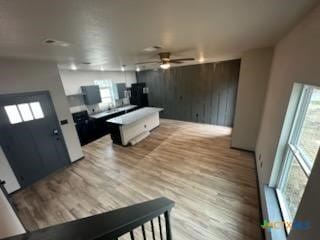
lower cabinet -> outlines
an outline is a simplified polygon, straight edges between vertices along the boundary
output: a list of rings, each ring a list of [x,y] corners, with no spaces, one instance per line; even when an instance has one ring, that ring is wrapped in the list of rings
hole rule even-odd
[[[136,122],[128,125],[124,125],[120,126],[122,145],[126,145],[129,144],[129,141],[143,133],[148,132],[160,125],[159,118],[159,113],[157,112],[150,116]]]
[[[88,120],[82,123],[78,123],[76,124],[76,128],[79,138],[81,145],[82,146],[95,140],[98,132],[96,124],[94,120]]]

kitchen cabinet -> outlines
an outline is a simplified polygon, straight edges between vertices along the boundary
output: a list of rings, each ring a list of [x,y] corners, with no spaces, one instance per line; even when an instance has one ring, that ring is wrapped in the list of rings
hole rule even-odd
[[[94,120],[90,119],[87,111],[83,111],[75,113],[72,114],[75,124],[76,129],[78,134],[79,139],[82,146],[94,140],[98,131],[96,124]]]
[[[124,83],[118,83],[117,85],[116,83],[118,95],[119,99],[121,99],[125,98],[126,84]]]
[[[84,101],[86,105],[92,105],[100,103],[102,100],[101,101],[101,96],[99,86],[95,85],[90,85],[92,86],[81,86],[81,91],[84,97]]]
[[[113,94],[115,100],[120,100],[126,98],[125,94],[126,88],[126,84],[124,83],[118,83],[116,84],[112,84],[112,88]]]

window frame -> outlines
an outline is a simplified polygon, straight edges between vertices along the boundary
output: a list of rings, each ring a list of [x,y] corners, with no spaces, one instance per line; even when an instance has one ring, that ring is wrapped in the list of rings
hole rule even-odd
[[[101,103],[99,104],[105,105],[109,105],[113,106],[115,103],[115,98],[114,96],[112,84],[113,84],[112,80],[102,79],[98,80],[94,80],[94,84],[98,86],[99,86],[100,93],[101,97]],[[101,91],[105,89],[109,89],[108,90],[110,94],[110,97],[102,97]],[[105,99],[110,99],[110,101],[105,101]],[[107,84],[103,84],[103,82],[107,82]]]
[[[306,116],[309,105],[311,100],[313,89],[318,87],[304,86],[302,90],[301,94],[299,98],[298,106],[295,112],[294,119],[286,146],[286,149],[284,154],[282,167],[280,169],[276,186],[276,191],[279,203],[283,218],[285,221],[292,222],[295,216],[291,216],[287,203],[284,196],[282,192],[288,179],[289,175],[294,159],[296,159],[307,178],[309,178],[312,169],[313,163],[300,147],[298,145],[301,132]],[[290,229],[286,229],[286,232],[289,233]]]

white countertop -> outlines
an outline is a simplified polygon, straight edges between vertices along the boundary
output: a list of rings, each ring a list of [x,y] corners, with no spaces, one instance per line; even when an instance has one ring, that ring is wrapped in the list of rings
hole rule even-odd
[[[139,109],[123,115],[107,120],[107,122],[108,122],[121,125],[128,125],[144,118],[154,113],[155,113],[159,112],[163,110],[163,108],[145,107],[140,109]]]
[[[101,112],[99,113],[93,114],[88,117],[92,118],[97,119],[105,117],[122,111],[126,111],[134,108],[138,106],[135,105],[127,105],[129,106],[125,106],[116,108],[106,111]]]

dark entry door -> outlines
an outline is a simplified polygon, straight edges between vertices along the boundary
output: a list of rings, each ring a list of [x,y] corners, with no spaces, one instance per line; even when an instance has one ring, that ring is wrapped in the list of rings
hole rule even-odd
[[[58,169],[69,164],[70,161],[57,117],[50,97],[49,92],[39,92],[35,93],[12,94],[4,95],[0,95],[0,143],[17,178],[22,187],[29,185]]]

